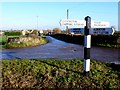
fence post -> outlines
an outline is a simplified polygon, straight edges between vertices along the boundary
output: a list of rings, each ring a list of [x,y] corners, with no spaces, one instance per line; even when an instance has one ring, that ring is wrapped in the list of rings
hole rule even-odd
[[[85,16],[86,26],[84,28],[84,72],[85,76],[89,76],[90,70],[90,55],[91,41],[91,35],[88,34],[90,34],[89,31],[90,33],[91,23],[91,17],[87,16],[86,18]]]

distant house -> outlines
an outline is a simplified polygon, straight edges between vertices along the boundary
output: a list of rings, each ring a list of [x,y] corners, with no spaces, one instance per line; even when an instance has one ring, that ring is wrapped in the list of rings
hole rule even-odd
[[[29,34],[31,35],[38,36],[39,34],[38,30],[32,30],[32,32],[31,30]]]
[[[24,30],[22,31],[22,35],[34,35],[38,36],[39,34],[39,32],[38,31],[33,29],[34,30]]]
[[[41,33],[39,34],[43,34],[43,30],[38,31]]]
[[[29,32],[28,30],[23,30],[22,33],[22,35],[26,35],[30,33]]]
[[[0,36],[2,36],[6,33],[2,31],[1,31],[0,34]]]

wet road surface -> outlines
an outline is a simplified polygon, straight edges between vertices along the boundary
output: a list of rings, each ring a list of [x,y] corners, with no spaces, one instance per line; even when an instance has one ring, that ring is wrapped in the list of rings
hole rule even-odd
[[[48,37],[49,43],[48,43],[44,45],[33,47],[21,48],[15,49],[11,49],[1,50],[0,53],[0,57],[1,61],[3,59],[37,59],[42,58],[40,59],[50,58],[66,60],[75,59],[83,59],[84,57],[84,47],[81,45],[79,45],[68,43],[61,41],[55,39],[49,36]],[[120,49],[116,49],[103,47],[91,47],[91,59],[96,59],[100,61],[106,62],[110,62],[120,64]]]

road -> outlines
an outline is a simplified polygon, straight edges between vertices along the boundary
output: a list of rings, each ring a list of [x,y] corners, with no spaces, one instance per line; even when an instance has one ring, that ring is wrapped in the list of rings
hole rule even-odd
[[[47,58],[58,59],[66,60],[77,59],[83,59],[84,57],[84,47],[81,45],[79,45],[68,43],[61,41],[60,41],[49,36],[47,38],[49,41],[50,42],[44,45],[32,47],[22,48],[13,49],[9,49],[1,50],[0,53],[0,60],[5,59],[12,59],[10,60],[15,59],[39,59],[39,58],[43,59]],[[91,47],[91,59],[95,59],[100,61],[105,62],[120,64],[120,55],[117,54],[120,54],[120,49],[116,49],[103,47]]]

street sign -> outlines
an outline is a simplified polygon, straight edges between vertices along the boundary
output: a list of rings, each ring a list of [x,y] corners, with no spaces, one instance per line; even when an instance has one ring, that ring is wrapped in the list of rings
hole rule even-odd
[[[85,21],[81,20],[73,20],[69,19],[65,19],[60,21],[60,25],[69,26],[85,26]]]
[[[69,26],[86,26],[86,22],[83,20],[75,20],[69,19],[65,19],[60,21],[60,25]],[[101,21],[91,21],[91,27],[94,28],[99,28],[102,27],[100,28],[110,27],[110,23],[109,22]]]
[[[109,22],[101,21],[91,21],[91,26],[92,28],[96,28],[97,26],[97,28],[102,27],[102,28],[106,27],[110,27],[110,23]]]
[[[101,35],[113,35],[115,31],[115,29],[113,28],[91,28],[90,34]]]
[[[115,31],[115,28],[111,27],[107,27],[109,28],[91,28],[89,32],[90,35],[94,34],[95,35],[104,35],[102,34],[107,35],[113,35]],[[70,29],[70,33],[79,34],[84,34],[84,28],[68,28]]]

